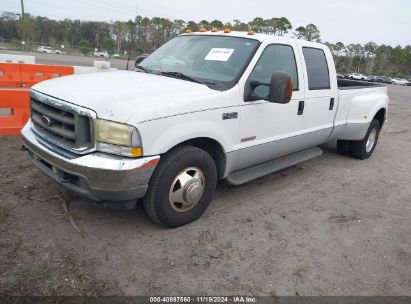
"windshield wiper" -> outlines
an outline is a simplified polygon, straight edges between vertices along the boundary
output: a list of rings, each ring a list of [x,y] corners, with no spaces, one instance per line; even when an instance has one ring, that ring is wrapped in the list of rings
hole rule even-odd
[[[201,84],[207,85],[215,85],[216,83],[208,81],[201,81],[197,79],[180,72],[162,72],[159,74],[166,76],[173,77],[179,79],[185,80]]]
[[[137,66],[136,67],[136,68],[143,71],[147,73],[151,73],[151,70],[148,69],[140,65],[139,65]]]

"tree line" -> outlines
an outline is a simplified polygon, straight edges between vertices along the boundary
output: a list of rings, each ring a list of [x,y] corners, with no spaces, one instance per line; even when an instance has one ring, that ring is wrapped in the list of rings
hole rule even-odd
[[[259,33],[282,36],[289,36],[312,41],[321,42],[320,30],[313,24],[294,28],[289,20],[284,17],[265,19],[258,17],[248,22],[235,19],[228,23],[218,20],[185,21],[180,19],[172,20],[160,17],[149,18],[138,15],[134,20],[109,22],[86,21],[65,19],[66,20],[54,20],[44,17],[27,14],[22,17],[10,12],[3,12],[0,16],[0,42],[14,42],[17,46],[22,40],[26,42],[25,48],[29,49],[36,45],[48,45],[58,48],[63,45],[68,49],[76,49],[85,54],[91,53],[95,49],[105,49],[112,53],[122,54],[130,52],[134,56],[143,53],[150,53],[169,40],[187,30],[197,31],[202,28],[222,30],[229,28],[234,31],[245,31],[252,30]],[[402,47],[398,46],[378,45],[373,42],[363,44],[351,44],[345,45],[341,42],[333,43],[323,42],[329,46],[334,56],[337,70],[342,73],[349,72],[358,72],[368,75],[386,75],[394,77],[404,77],[411,74],[411,46]]]

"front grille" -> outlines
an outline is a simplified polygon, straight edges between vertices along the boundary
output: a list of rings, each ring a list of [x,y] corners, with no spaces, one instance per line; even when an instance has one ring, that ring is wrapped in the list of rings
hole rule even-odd
[[[32,122],[36,133],[43,138],[58,146],[77,153],[83,153],[93,148],[92,117],[80,114],[78,110],[60,102],[54,102],[49,98],[36,96],[36,94],[32,94],[30,99],[31,115]]]

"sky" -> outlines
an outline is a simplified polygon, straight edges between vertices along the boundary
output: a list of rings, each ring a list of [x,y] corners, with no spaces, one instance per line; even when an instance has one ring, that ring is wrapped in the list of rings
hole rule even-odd
[[[192,20],[198,22],[202,20],[211,21],[215,19],[230,23],[234,19],[238,19],[245,23],[257,17],[261,17],[265,19],[276,17],[285,17],[289,19],[294,29],[301,25],[314,24],[320,29],[322,41],[333,42],[341,41],[345,44],[356,43],[362,44],[373,41],[379,44],[385,44],[395,46],[399,45],[403,46],[411,45],[411,0],[266,0],[153,0],[24,0],[25,11],[33,15],[45,16],[51,19],[74,19],[104,21],[110,21],[134,19],[136,14],[146,17],[162,17],[172,19]],[[9,11],[19,13],[21,9],[19,0],[0,0],[0,11]]]

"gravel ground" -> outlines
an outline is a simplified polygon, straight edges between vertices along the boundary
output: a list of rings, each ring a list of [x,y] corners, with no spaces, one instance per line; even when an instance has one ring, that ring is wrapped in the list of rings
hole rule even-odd
[[[93,207],[85,200],[71,196],[33,167],[20,147],[19,139],[11,137],[0,137],[0,293],[27,295],[55,294],[74,295],[93,294],[116,295],[145,295],[160,294],[187,295],[202,294],[225,295],[235,294],[258,295],[411,295],[411,100],[411,87],[388,86],[391,102],[388,119],[374,154],[369,160],[363,161],[353,159],[328,151],[321,157],[239,187],[231,187],[220,181],[212,205],[201,218],[193,223],[176,229],[168,230],[151,223],[140,205],[132,212],[106,210]]]

